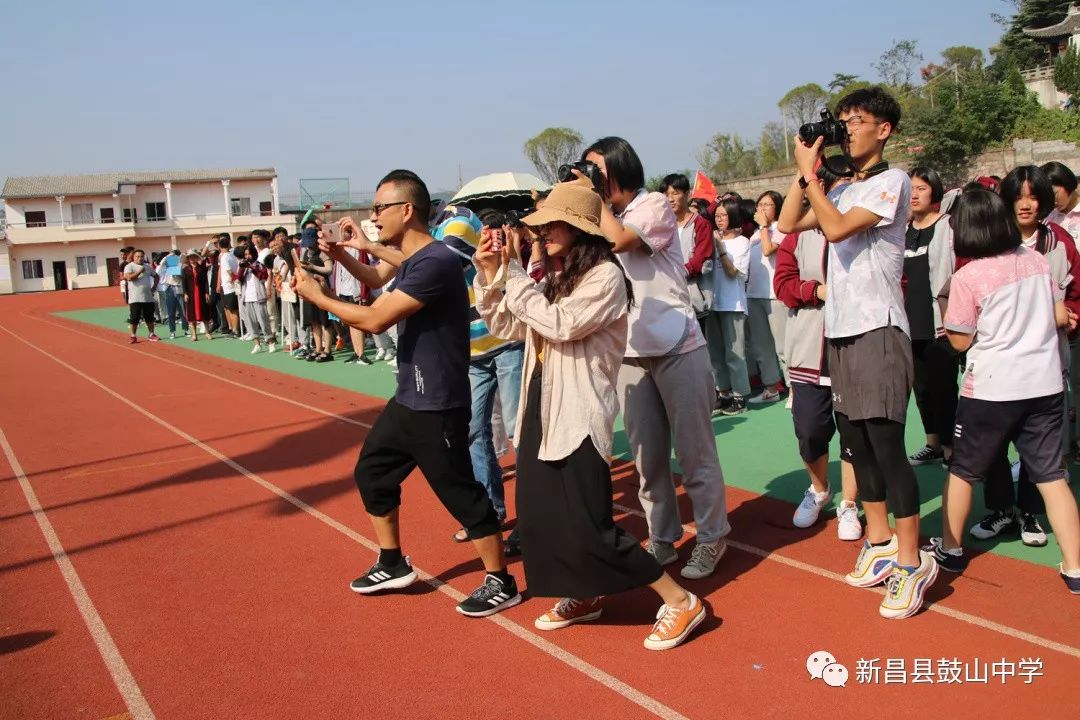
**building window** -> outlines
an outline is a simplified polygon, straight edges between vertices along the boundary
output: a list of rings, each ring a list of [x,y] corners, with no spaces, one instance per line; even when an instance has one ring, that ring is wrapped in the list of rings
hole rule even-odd
[[[25,213],[25,219],[27,228],[34,227],[46,227],[46,213],[43,211],[30,211]]]
[[[102,223],[109,224],[115,222],[115,212],[114,208],[108,207],[103,207],[99,209],[100,221]]]
[[[137,209],[133,208],[122,208],[122,221],[126,223],[138,222]]]
[[[23,278],[28,280],[31,279],[43,279],[43,260],[22,260],[22,266]]]
[[[272,209],[272,201],[260,201],[259,206],[260,216],[270,216],[273,214]]]
[[[163,202],[151,202],[146,204],[147,221],[162,221],[166,220],[166,204]]]
[[[96,256],[76,256],[77,271],[77,275],[92,275],[97,273]]]
[[[250,198],[231,198],[231,212],[233,216],[251,216],[251,203]]]
[[[93,205],[90,203],[72,203],[70,207],[72,212],[72,224],[93,224]]]

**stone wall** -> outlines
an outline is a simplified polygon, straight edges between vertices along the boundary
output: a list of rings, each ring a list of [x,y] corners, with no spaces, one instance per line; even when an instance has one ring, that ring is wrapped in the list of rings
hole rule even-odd
[[[1052,160],[1060,161],[1080,176],[1080,149],[1075,144],[1063,141],[1033,141],[1029,139],[1018,139],[1010,146],[982,153],[974,158],[969,166],[968,176],[972,178],[987,175],[1003,176],[1018,165],[1041,165]],[[718,192],[735,191],[744,197],[755,198],[765,190],[776,190],[785,195],[796,172],[795,167],[791,167],[756,176],[731,180],[717,183]],[[908,163],[894,163],[894,167],[907,168]]]

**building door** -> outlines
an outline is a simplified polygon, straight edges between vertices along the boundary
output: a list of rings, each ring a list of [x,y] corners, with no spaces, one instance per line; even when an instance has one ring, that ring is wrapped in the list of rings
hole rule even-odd
[[[109,286],[116,286],[119,284],[120,276],[120,271],[119,258],[111,257],[106,259],[108,282]]]
[[[54,286],[56,290],[64,290],[68,289],[68,286],[65,261],[55,261],[52,263],[54,279]]]

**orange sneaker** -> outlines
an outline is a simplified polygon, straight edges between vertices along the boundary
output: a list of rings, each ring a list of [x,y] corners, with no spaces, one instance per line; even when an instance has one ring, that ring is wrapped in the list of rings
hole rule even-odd
[[[707,612],[702,602],[694,594],[689,594],[690,602],[688,609],[680,609],[666,605],[662,605],[657,615],[657,621],[654,625],[651,633],[644,641],[645,648],[652,650],[664,650],[673,648],[685,641],[696,627],[705,619]]]
[[[534,624],[537,629],[544,630],[551,630],[560,629],[576,623],[591,621],[600,617],[602,610],[600,598],[594,598],[582,600],[566,598],[559,601],[553,609],[536,619]]]
[[[339,351],[345,349],[345,342],[343,338],[339,337],[336,341],[334,347],[335,351]]]

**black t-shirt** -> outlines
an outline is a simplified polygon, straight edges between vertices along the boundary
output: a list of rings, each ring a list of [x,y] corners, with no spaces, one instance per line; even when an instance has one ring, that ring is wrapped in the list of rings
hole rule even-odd
[[[904,274],[906,278],[905,307],[909,322],[911,340],[933,340],[936,333],[933,308],[934,299],[931,290],[928,248],[940,219],[926,228],[918,229],[909,225],[906,235]]]
[[[395,396],[396,401],[405,407],[419,411],[438,411],[471,406],[469,376],[469,306],[468,291],[459,257],[439,242],[432,242],[402,262],[397,273],[394,288],[424,304],[422,309],[401,321],[398,328],[398,386]]]

